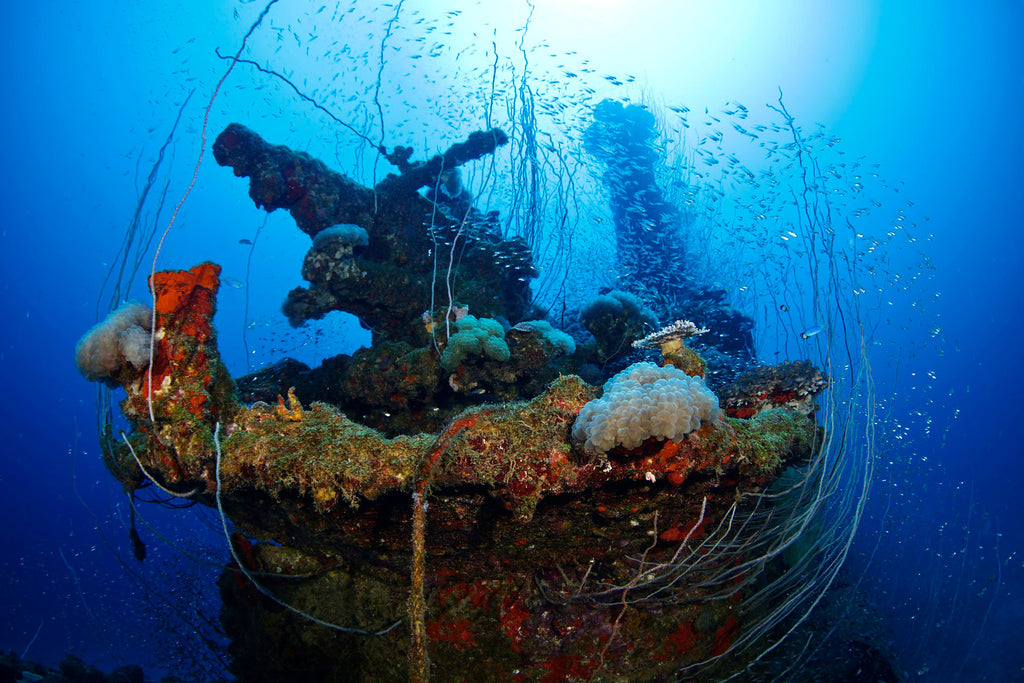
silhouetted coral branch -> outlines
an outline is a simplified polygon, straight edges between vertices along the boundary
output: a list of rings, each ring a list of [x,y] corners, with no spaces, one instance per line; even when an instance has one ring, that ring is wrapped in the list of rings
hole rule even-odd
[[[444,154],[436,155],[427,161],[406,165],[404,169],[402,164],[395,162],[402,171],[401,175],[390,174],[375,187],[376,191],[382,193],[403,193],[414,192],[422,187],[435,184],[439,175],[443,172],[492,153],[500,146],[505,145],[508,141],[508,137],[501,129],[493,128],[486,131],[477,131],[470,134],[465,142],[453,144]],[[399,155],[399,147],[394,154]],[[407,154],[402,161],[408,159]]]

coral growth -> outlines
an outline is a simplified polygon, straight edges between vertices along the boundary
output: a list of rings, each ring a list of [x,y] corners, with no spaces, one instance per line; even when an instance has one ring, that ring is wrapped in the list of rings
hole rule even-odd
[[[125,372],[133,374],[145,368],[149,364],[151,308],[139,303],[130,302],[122,305],[86,333],[78,342],[75,349],[75,358],[78,371],[89,381],[104,381],[115,385],[122,380]]]
[[[646,330],[656,326],[656,317],[650,310],[646,309],[636,296],[625,292],[614,290],[591,299],[580,311],[579,317],[582,325],[594,336],[602,363],[622,356],[629,351],[633,340],[644,335]]]
[[[284,544],[284,548],[260,542],[241,555],[251,571],[306,578],[264,582],[282,599],[308,608],[319,618],[352,627],[383,628],[405,614],[409,560],[407,500],[414,485],[430,491],[426,638],[431,659],[441,671],[455,671],[479,679],[501,678],[515,670],[530,679],[590,675],[658,677],[724,650],[740,625],[733,603],[694,604],[702,589],[681,583],[678,603],[605,604],[583,599],[580,590],[628,584],[638,571],[630,558],[645,550],[650,562],[669,560],[681,544],[696,542],[711,532],[734,501],[740,476],[747,491],[766,486],[784,462],[809,457],[817,432],[812,422],[798,413],[771,411],[751,421],[711,421],[679,442],[649,442],[611,459],[576,449],[570,440],[570,427],[597,392],[574,376],[555,379],[535,400],[468,408],[436,433],[389,438],[322,403],[302,404],[294,392],[274,406],[258,402],[226,419],[222,429],[221,500],[237,526],[251,536]],[[227,571],[221,583],[227,629],[241,658],[233,666],[240,675],[252,667],[281,676],[300,658],[317,681],[344,662],[350,671],[390,671],[401,678],[408,641],[403,626],[378,640],[335,635],[267,603]],[[139,454],[162,479],[172,479],[173,468],[153,458],[162,445],[137,443]],[[541,346],[554,345],[541,325],[507,332]],[[167,432],[180,454],[187,435]],[[269,642],[288,642],[288,647],[266,647]],[[173,378],[170,385],[198,386]],[[651,373],[679,372],[650,366]],[[644,531],[655,533],[654,548]]]
[[[661,329],[633,342],[632,347],[636,349],[658,349],[662,356],[664,363],[675,367],[692,376],[705,377],[706,364],[700,356],[685,345],[685,340],[708,332],[708,328],[699,328],[691,321],[681,319]]]
[[[156,272],[151,282],[156,296],[156,332],[152,366],[120,379],[128,395],[121,404],[122,411],[134,424],[138,432],[150,438],[147,448],[141,449],[143,462],[169,484],[205,481],[204,467],[208,462],[212,429],[215,421],[228,419],[238,408],[233,382],[220,360],[212,322],[215,309],[220,267],[211,263],[204,263],[185,271]],[[122,472],[135,470],[126,446],[107,455],[111,468]]]
[[[257,206],[265,208],[268,212],[281,208],[289,210],[300,229],[312,235],[332,225],[340,223],[367,224],[372,221],[373,191],[360,186],[344,176],[330,170],[321,162],[302,152],[295,152],[284,146],[269,144],[253,131],[237,123],[232,123],[215,139],[212,152],[218,164],[232,167],[236,176],[251,178],[249,194]]]
[[[253,569],[303,573],[309,580],[274,587],[292,602],[345,605],[345,610],[310,608],[335,623],[378,628],[401,618],[407,602],[410,553],[407,503],[413,490],[430,495],[424,632],[432,662],[480,679],[501,678],[515,670],[532,679],[596,674],[659,676],[723,650],[739,623],[731,605],[695,603],[706,591],[697,584],[679,584],[672,605],[637,601],[625,609],[583,599],[581,592],[628,584],[637,571],[633,558],[643,551],[651,562],[667,562],[682,544],[696,542],[736,504],[738,485],[747,493],[767,487],[785,463],[810,458],[818,433],[813,421],[795,411],[771,410],[752,420],[717,419],[715,399],[700,381],[674,368],[641,364],[605,388],[605,398],[595,401],[598,391],[573,375],[558,377],[556,368],[575,348],[571,339],[539,320],[504,329],[496,322],[462,313],[449,339],[434,328],[441,354],[432,346],[382,341],[349,357],[338,357],[313,370],[288,362],[266,373],[262,392],[277,392],[270,402],[241,406],[219,360],[212,323],[219,267],[203,263],[190,270],[155,274],[157,341],[152,373],[154,423],[150,423],[147,372],[120,378],[128,395],[121,407],[136,429],[130,443],[150,476],[212,504],[213,424],[220,422],[219,499],[237,527],[250,536],[285,545],[280,551],[260,545],[244,554]],[[281,674],[299,651],[310,666],[333,670],[345,660],[356,670],[392,670],[410,642],[401,626],[378,642],[349,638],[328,642],[316,625],[272,610],[235,580],[221,581],[228,629],[247,658],[236,663],[236,673],[253,666]],[[309,390],[326,385],[345,403],[382,413],[395,409],[407,434],[388,436],[321,402],[302,403],[303,394],[279,383],[292,378]],[[446,375],[516,396],[531,384],[540,393],[533,398],[460,408]],[[599,407],[617,404],[629,426],[612,452],[594,427]],[[108,459],[109,469],[129,487],[142,481],[124,447]],[[471,348],[445,367],[443,356],[462,336]],[[570,439],[574,422],[593,447],[581,449]],[[289,643],[285,650],[258,646],[272,635]],[[617,384],[629,384],[646,398],[618,395]],[[637,420],[646,425],[644,434],[630,432]],[[242,382],[251,399],[258,383]],[[422,316],[408,324],[424,330]]]
[[[606,382],[602,396],[584,406],[573,429],[573,437],[582,442],[589,452],[607,452],[617,445],[627,449],[637,448],[648,438],[677,441],[700,427],[702,423],[717,420],[718,400],[699,377],[692,377],[671,366],[659,367],[650,363],[636,363]]]
[[[360,186],[307,154],[264,141],[258,134],[238,124],[230,124],[218,137],[212,149],[219,164],[232,167],[236,175],[250,178],[249,196],[268,211],[288,208],[298,227],[316,240],[304,263],[303,276],[311,286],[292,289],[282,307],[291,325],[298,326],[336,310],[352,313],[381,340],[418,342],[409,323],[421,313],[426,302],[446,291],[445,280],[456,283],[456,291],[446,293],[470,305],[476,315],[488,317],[500,315],[511,321],[524,320],[531,312],[530,279],[535,276],[530,249],[518,239],[504,239],[493,217],[480,215],[474,210],[455,219],[415,191],[421,187],[438,183],[440,172],[490,153],[507,140],[501,131],[482,131],[425,162],[409,162],[407,155],[399,155],[401,175],[389,175],[374,188]],[[446,269],[447,279],[437,272],[433,255],[438,249],[460,257]],[[347,225],[345,236],[329,226]],[[332,231],[326,238],[319,237],[326,229]]]
[[[759,497],[787,465],[812,458],[822,436],[809,413],[825,380],[799,364],[747,379],[728,399],[732,417],[725,417],[703,379],[704,360],[681,342],[697,328],[680,322],[640,344],[662,348],[665,367],[639,362],[597,389],[576,375],[584,363],[620,362],[656,319],[634,295],[614,290],[583,307],[578,319],[597,340],[583,345],[541,318],[531,304],[532,253],[525,241],[504,238],[497,214],[479,214],[458,182],[457,167],[507,142],[500,130],[481,131],[424,162],[412,162],[410,149],[379,150],[400,170],[371,188],[363,188],[306,154],[270,144],[243,127],[232,123],[213,144],[217,162],[250,179],[249,192],[259,207],[288,210],[313,241],[301,273],[310,285],[292,290],[282,308],[294,326],[336,309],[353,313],[374,333],[371,347],[326,359],[317,369],[286,359],[232,383],[219,358],[212,322],[220,269],[212,263],[153,275],[156,326],[149,363],[149,315],[145,308],[123,309],[79,344],[86,377],[120,383],[128,395],[120,405],[133,433],[107,453],[107,467],[130,490],[151,478],[167,489],[223,510],[235,524],[236,566],[226,569],[220,584],[237,676],[246,680],[285,680],[301,667],[304,680],[330,680],[340,670],[353,677],[404,678],[406,655],[432,661],[442,680],[668,679],[681,668],[726,653],[745,628],[741,602],[761,576],[745,522],[773,504]],[[242,568],[257,573],[280,598],[340,627],[383,631],[377,638],[331,631],[282,609],[240,578]],[[594,130],[588,144],[609,142]]]
[[[808,361],[786,362],[773,366],[760,366],[738,378],[733,384],[723,389],[721,396],[722,408],[732,417],[749,418],[776,407],[785,407],[811,416],[815,410],[815,397],[827,387],[829,382],[823,372]]]
[[[441,365],[447,372],[453,372],[471,356],[480,356],[501,362],[506,361],[510,358],[510,351],[505,339],[505,330],[497,320],[487,318],[479,319],[472,315],[466,315],[455,323],[456,332],[448,338],[441,356]]]
[[[649,334],[642,338],[632,342],[632,347],[636,349],[659,349],[664,357],[680,350],[685,339],[703,334],[710,331],[706,328],[700,328],[692,322],[684,319],[680,319],[669,325]]]

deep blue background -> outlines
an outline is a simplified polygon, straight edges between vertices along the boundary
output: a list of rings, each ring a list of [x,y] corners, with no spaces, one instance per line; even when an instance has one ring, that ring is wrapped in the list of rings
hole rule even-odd
[[[725,50],[673,59],[674,47],[623,34],[620,48],[632,71],[652,66],[646,86],[665,101],[700,109],[734,99],[758,108],[779,85],[790,95],[789,108],[802,122],[822,121],[852,155],[879,162],[888,178],[898,180],[935,239],[923,246],[935,267],[933,286],[942,293],[920,316],[939,319],[943,333],[929,348],[907,354],[898,374],[885,363],[877,368],[882,384],[897,387],[900,400],[886,420],[913,424],[875,488],[876,499],[852,564],[866,569],[865,587],[889,621],[908,676],[925,680],[1017,680],[1024,676],[1024,658],[1012,637],[1024,627],[1020,596],[1024,583],[1024,530],[1019,513],[1024,454],[1019,437],[1024,379],[1022,306],[1024,111],[1024,61],[1018,37],[1024,29],[1024,4],[987,1],[970,10],[957,3],[862,3],[823,11],[819,2],[780,4],[778,23],[760,21],[753,32],[795,46],[779,74],[764,73],[766,57],[743,40],[744,10],[715,24],[727,36],[734,20],[737,42]],[[0,388],[0,566],[6,579],[0,594],[0,647],[21,653],[40,629],[28,656],[51,664],[70,651],[104,667],[135,660],[156,673],[188,646],[180,626],[146,596],[148,588],[174,589],[212,605],[216,562],[226,559],[205,513],[142,510],[181,544],[214,562],[208,568],[150,544],[154,555],[143,569],[147,588],[142,590],[122,569],[107,542],[125,554],[124,498],[98,461],[94,389],[76,373],[71,355],[76,339],[93,323],[99,286],[135,205],[137,159],[144,175],[186,92],[196,89],[175,145],[170,202],[185,189],[199,145],[201,109],[226,65],[211,50],[233,51],[260,9],[256,3],[204,3],[173,9],[160,3],[57,3],[10,6],[3,45],[5,106],[0,107],[0,190],[4,212],[0,227]],[[223,263],[228,277],[244,278],[246,250],[237,243],[264,223],[239,182],[214,164],[208,151],[194,192],[173,230],[160,267],[183,267],[207,258]],[[264,289],[250,296],[250,318],[262,321],[251,342],[266,356],[301,351],[313,358],[353,349],[361,339],[350,327],[325,329],[318,348],[274,318],[282,293],[296,284],[305,242],[286,216],[272,216],[261,239],[270,240],[254,275]],[[335,153],[339,167],[349,159],[344,140],[283,91],[262,92],[252,71],[237,70],[213,110],[213,135],[231,120],[243,120],[274,141]],[[540,2],[530,37],[583,60],[611,48],[589,42],[582,29],[563,36],[542,15],[551,3]],[[218,320],[226,357],[234,373],[246,367],[240,344],[242,290],[224,288]],[[251,57],[272,58],[275,31],[320,5],[281,2],[255,36]],[[705,73],[704,90],[659,93],[666,62],[676,71]],[[885,330],[885,343],[910,348],[920,327],[895,323]],[[375,14],[376,37],[339,34],[319,39],[376,45],[389,10]],[[334,68],[376,74],[374,54]],[[402,11],[444,16],[439,3],[409,3]],[[644,2],[634,13],[656,20],[664,6]],[[408,141],[428,145],[430,113],[418,112],[428,123]],[[857,14],[857,32],[843,33],[846,11]],[[914,268],[919,261],[893,254],[894,268]],[[201,578],[180,585],[179,562]],[[592,6],[612,17],[623,8],[605,1]],[[473,42],[461,24],[447,40]],[[731,74],[758,72],[757,88]],[[520,8],[507,30],[520,26],[525,12]],[[421,104],[430,87],[407,97]],[[75,488],[103,531],[75,498]],[[397,113],[402,94],[388,93]],[[879,516],[889,500],[889,519]]]

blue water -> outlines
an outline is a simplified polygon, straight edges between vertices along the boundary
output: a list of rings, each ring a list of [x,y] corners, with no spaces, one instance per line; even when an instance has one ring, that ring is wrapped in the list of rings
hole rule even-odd
[[[646,103],[692,147],[707,120],[742,103],[751,112],[744,125],[780,120],[766,105],[783,102],[806,132],[822,127],[839,141],[826,154],[863,164],[866,182],[882,203],[864,228],[882,236],[899,207],[915,239],[892,241],[884,263],[892,291],[873,291],[880,458],[869,505],[848,562],[848,577],[881,617],[898,668],[908,680],[1024,680],[1024,658],[1017,636],[1024,625],[1024,528],[1019,519],[1024,453],[1018,437],[1024,369],[1020,354],[1024,205],[1019,201],[1024,153],[1024,75],[1019,44],[1024,4],[993,1],[973,10],[956,3],[794,2],[769,9],[738,2],[707,13],[675,2],[537,2],[504,9],[413,1],[395,5],[277,2],[252,35],[242,56],[270,66],[373,138],[432,154],[484,126],[487,116],[506,117],[504,94],[490,94],[496,47],[500,82],[528,68],[537,100],[553,104],[545,126],[577,141],[592,107],[606,97]],[[156,156],[185,98],[192,94],[156,184],[168,192],[162,212],[150,201],[143,220],[162,229],[188,186],[202,144],[204,110],[230,63],[215,55],[234,53],[264,5],[258,1],[231,3],[23,3],[7,8],[3,55],[6,98],[0,113],[4,218],[0,224],[2,420],[0,486],[0,566],[6,579],[0,594],[0,648],[52,666],[70,652],[103,669],[139,662],[153,678],[172,670],[197,679],[224,673],[214,580],[228,557],[209,511],[143,506],[150,552],[142,565],[130,558],[126,498],[99,460],[95,390],[73,367],[73,344],[108,306],[96,301]],[[277,310],[285,293],[296,285],[308,240],[282,211],[268,217],[253,207],[244,183],[213,162],[208,143],[228,122],[240,121],[271,141],[304,150],[367,184],[387,171],[353,136],[274,79],[239,63],[224,81],[210,110],[205,152],[194,187],[169,232],[158,267],[178,268],[213,259],[242,287],[222,287],[217,318],[223,356],[234,374],[287,354],[311,363],[369,342],[352,320],[333,319],[292,331]],[[724,152],[755,160],[762,155],[731,133]],[[149,259],[131,283],[130,296],[144,298]],[[669,107],[687,107],[687,130]],[[379,46],[393,18],[383,66]],[[260,234],[249,270],[247,244]]]

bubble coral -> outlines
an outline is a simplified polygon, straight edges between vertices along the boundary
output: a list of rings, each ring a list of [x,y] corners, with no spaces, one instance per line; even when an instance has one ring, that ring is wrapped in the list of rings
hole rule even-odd
[[[584,442],[586,450],[595,453],[606,452],[619,445],[627,449],[637,448],[648,438],[665,439],[677,441],[687,434],[700,428],[702,421],[715,420],[718,412],[718,400],[700,377],[691,377],[671,366],[660,367],[652,363],[644,362],[632,365],[605,383],[603,396],[586,404],[580,412],[572,432],[574,439]]]

